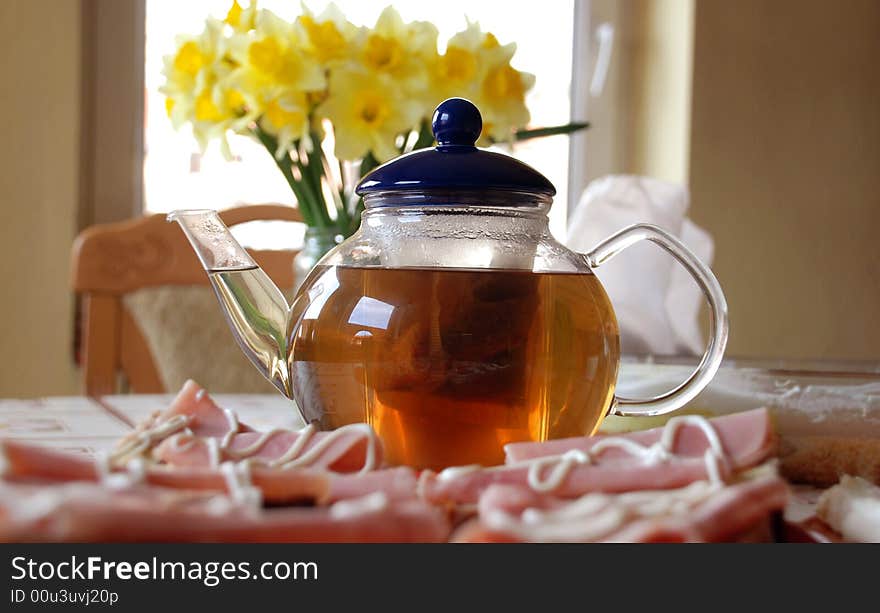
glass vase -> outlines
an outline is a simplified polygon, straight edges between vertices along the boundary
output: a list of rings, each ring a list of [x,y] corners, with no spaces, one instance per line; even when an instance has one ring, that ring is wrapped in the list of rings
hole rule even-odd
[[[338,232],[336,228],[316,227],[308,226],[305,233],[303,248],[294,258],[293,262],[294,276],[294,285],[293,290],[294,296],[301,285],[317,263],[325,254],[338,244]]]

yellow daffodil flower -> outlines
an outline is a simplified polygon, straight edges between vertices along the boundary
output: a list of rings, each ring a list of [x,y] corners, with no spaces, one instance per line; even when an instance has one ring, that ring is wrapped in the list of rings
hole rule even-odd
[[[241,92],[247,107],[254,115],[261,117],[260,126],[278,139],[278,155],[288,148],[293,142],[308,137],[312,94],[321,94],[326,88],[325,70],[306,51],[302,36],[292,24],[283,20],[270,11],[264,10],[257,13],[254,29],[233,43],[230,52],[237,66],[230,76],[230,81]]]
[[[225,154],[229,152],[225,137],[228,131],[242,131],[253,118],[249,112],[243,94],[230,77],[238,64],[228,55],[229,39],[223,36],[223,23],[214,19],[209,19],[203,32],[199,36],[180,39],[176,53],[164,58],[164,71],[166,82],[162,89],[166,96],[166,109],[176,128],[187,122],[192,123],[193,133],[203,150],[212,139],[219,139]]]
[[[294,22],[307,51],[323,65],[329,66],[346,60],[352,56],[352,46],[359,33],[358,28],[348,21],[338,7],[332,3],[318,16],[314,15],[303,2],[301,16]]]
[[[530,114],[525,102],[525,94],[534,84],[534,75],[521,72],[511,67],[508,63],[491,68],[483,81],[480,94],[475,97],[484,117],[484,134],[496,141],[509,141],[515,129],[527,125],[530,119]]]
[[[277,97],[265,102],[262,115],[259,121],[260,127],[277,138],[278,147],[274,153],[279,158],[284,155],[295,141],[309,138],[309,114],[311,106],[307,96],[304,92],[287,91]]]
[[[450,39],[443,54],[437,54],[437,30],[430,22],[405,22],[392,6],[385,8],[372,28],[355,27],[333,3],[317,16],[303,4],[301,15],[291,23],[264,9],[258,9],[256,1],[234,0],[224,20],[209,18],[203,33],[178,40],[175,52],[165,58],[163,92],[166,96],[166,109],[176,127],[188,122],[203,149],[209,141],[217,138],[228,155],[226,136],[230,131],[249,134],[256,125],[277,139],[276,156],[282,156],[297,144],[308,147],[312,136],[322,138],[322,122],[328,120],[334,131],[337,156],[345,160],[357,160],[371,152],[380,162],[399,154],[399,139],[416,130],[441,100],[455,95],[471,99],[481,110],[485,123],[480,143],[509,140],[515,130],[527,124],[530,118],[524,99],[535,78],[510,66],[516,45],[501,45],[496,37],[473,22]]]
[[[489,66],[505,61],[504,50],[500,48],[492,50],[486,43],[488,35],[481,30],[478,23],[468,21],[467,28],[453,36],[448,42],[444,54],[438,56],[432,67],[432,89],[437,99],[428,101],[430,107],[436,106],[438,102],[450,97],[464,97],[472,100],[477,96],[479,88],[488,71]]]
[[[484,122],[481,144],[488,144],[490,140],[509,141],[514,130],[527,124],[530,118],[525,102],[525,94],[534,84],[534,76],[520,72],[510,66],[510,61],[515,52],[515,44],[501,45],[492,33],[482,31],[478,23],[469,21],[466,29],[456,34],[448,41],[445,53],[439,57],[433,67],[434,89],[441,100],[455,95],[470,99],[480,108]]]
[[[427,22],[417,22],[405,23],[399,14],[392,6],[388,6],[381,14],[373,28],[361,30],[357,43],[358,53],[356,59],[360,66],[373,73],[387,75],[394,79],[395,88],[412,96],[423,94],[431,86],[428,67],[436,63],[438,31],[435,26]]]
[[[318,91],[324,89],[326,82],[323,70],[307,55],[301,38],[292,24],[285,21],[269,11],[263,10],[258,14],[255,28],[248,39],[246,45],[237,47],[239,54],[237,58],[241,65],[241,77],[250,92],[265,88],[288,89],[298,91]]]
[[[333,126],[336,144],[336,157],[346,160],[358,160],[370,152],[381,162],[400,154],[395,143],[398,136],[407,133],[417,125],[422,113],[421,104],[396,90],[391,76],[347,69],[338,69],[331,72],[327,100],[317,109],[321,116],[329,119]]]
[[[243,33],[254,29],[257,12],[257,1],[251,1],[247,8],[243,8],[237,0],[233,0],[233,3],[228,12],[223,22],[227,24],[236,32]]]

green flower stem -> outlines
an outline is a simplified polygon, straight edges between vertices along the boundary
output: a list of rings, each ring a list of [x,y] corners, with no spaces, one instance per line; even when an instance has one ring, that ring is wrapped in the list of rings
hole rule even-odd
[[[321,142],[318,134],[311,132],[311,138],[313,146],[312,150],[307,152],[307,162],[308,166],[307,170],[316,199],[315,201],[319,209],[321,217],[328,226],[332,227],[336,225],[330,216],[328,208],[322,187],[322,178],[324,174],[323,153],[321,149]]]
[[[339,169],[341,181],[340,186],[335,195],[333,201],[337,214],[337,225],[340,229],[341,233],[347,237],[349,235],[344,231],[351,225],[351,219],[345,206],[344,183],[344,174],[341,161],[339,161]],[[330,161],[321,149],[321,159],[324,170],[324,175],[329,179],[332,175],[330,168]]]
[[[324,218],[321,214],[320,209],[320,202],[317,194],[314,188],[309,170],[307,164],[303,164],[303,160],[299,158],[293,162],[299,172],[300,179],[297,182],[300,189],[307,203],[313,217],[316,221],[318,226],[325,227]]]
[[[376,159],[371,151],[363,158],[360,168],[361,179],[374,169],[380,165],[380,162]]]
[[[346,214],[348,214],[347,208],[345,206],[347,195],[346,174],[343,160],[337,159],[338,168],[341,179],[338,191],[340,198],[344,208],[346,208]]]
[[[333,227],[333,222],[329,215],[320,185],[320,168],[316,169],[314,165],[307,159],[305,164],[302,159],[296,162],[302,178],[300,183],[305,194],[311,205],[312,211],[316,219],[319,220],[318,226],[323,227]]]
[[[314,204],[305,193],[302,184],[293,177],[292,166],[292,161],[288,155],[286,155],[279,159],[276,155],[278,144],[275,138],[257,126],[253,131],[256,137],[267,150],[291,188],[296,198],[299,210],[307,226],[320,226],[318,217],[313,209]]]
[[[418,137],[413,147],[413,151],[431,146],[434,142],[434,136],[429,122],[423,119],[420,126]]]
[[[360,223],[361,214],[364,209],[363,199],[352,192],[350,196],[349,205],[351,208],[350,219],[350,223],[347,229],[343,234],[348,237],[356,231]],[[368,152],[362,160],[359,171],[361,179],[374,169],[380,165],[380,163],[371,152]]]
[[[568,134],[583,129],[589,128],[590,124],[587,122],[573,122],[568,124],[541,128],[529,129],[523,129],[515,131],[514,140],[519,141],[562,134]]]

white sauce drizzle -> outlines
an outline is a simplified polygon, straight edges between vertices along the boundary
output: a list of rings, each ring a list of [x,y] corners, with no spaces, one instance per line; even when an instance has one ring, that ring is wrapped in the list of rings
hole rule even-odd
[[[348,519],[368,513],[381,511],[388,507],[388,496],[383,492],[374,492],[358,498],[339,501],[330,506],[329,515],[335,519]]]
[[[649,447],[625,437],[604,437],[588,450],[572,449],[558,455],[533,458],[514,464],[483,468],[478,465],[459,466],[447,468],[437,474],[437,481],[450,481],[479,470],[500,470],[518,465],[528,465],[527,483],[535,492],[552,492],[561,487],[576,466],[594,464],[603,453],[610,449],[619,449],[649,465],[669,461],[675,457],[675,447],[680,428],[685,425],[697,426],[703,434],[709,445],[704,455],[708,478],[713,483],[719,484],[724,482],[724,475],[730,470],[729,461],[717,432],[711,422],[699,415],[675,416],[667,422],[658,441]],[[423,492],[425,487],[420,477],[420,487]]]
[[[665,462],[675,456],[674,449],[680,428],[685,425],[692,425],[698,427],[705,437],[709,445],[704,455],[707,473],[712,483],[723,483],[723,475],[729,468],[729,462],[719,436],[713,425],[704,417],[696,415],[676,416],[669,420],[664,428],[658,441],[652,445],[646,446],[630,439],[619,437],[608,437],[601,440],[588,450],[572,449],[560,455],[535,458],[525,462],[529,465],[528,476],[528,484],[536,492],[551,492],[559,488],[565,481],[575,466],[593,463],[604,451],[614,448],[621,450],[649,465]]]
[[[228,424],[228,430],[221,440],[220,446],[224,449],[228,446],[232,439],[240,430],[240,425],[236,414],[230,410],[226,409],[222,409],[223,412]]]
[[[271,460],[253,458],[274,436],[291,431],[277,428],[260,433],[259,437],[247,447],[237,450],[232,448],[232,440],[242,430],[237,416],[232,410],[222,409],[229,428],[219,440],[215,437],[205,437],[210,466],[214,468],[221,467],[224,458],[238,462],[245,461],[274,468],[286,469],[310,466],[317,462],[329,447],[343,437],[355,434],[352,446],[364,441],[366,445],[365,461],[358,473],[365,473],[378,468],[378,437],[368,424],[350,424],[329,432],[310,449],[306,449],[317,431],[313,423],[297,432],[298,436],[280,456]],[[185,415],[177,415],[133,436],[131,440],[101,461],[105,463],[98,467],[99,473],[106,476],[119,461],[127,457],[142,455],[166,438],[176,435],[171,442],[174,452],[185,452],[198,442],[189,425],[192,417]],[[201,400],[205,394],[203,389],[196,394],[196,400]]]
[[[94,463],[98,482],[104,482],[112,473],[112,469],[108,453],[104,451],[100,451],[94,455]]]
[[[482,470],[482,466],[478,464],[471,464],[473,465],[456,466],[447,468],[441,471],[437,476],[437,481],[452,481],[462,476]],[[423,475],[429,473],[429,471],[423,471]]]
[[[196,441],[193,434],[185,430],[170,438],[170,444],[174,452],[183,452],[187,451],[195,446]]]
[[[270,467],[286,469],[313,465],[331,445],[339,439],[352,433],[358,434],[353,444],[364,440],[367,446],[365,460],[360,473],[369,472],[377,467],[378,456],[377,452],[378,440],[372,428],[366,424],[349,424],[327,433],[325,437],[306,452],[305,449],[317,431],[313,423],[298,431],[298,435],[286,451],[276,458],[268,461],[252,458],[254,462],[260,462]],[[252,443],[243,449],[235,450],[230,448],[231,437],[220,444],[222,454],[235,460],[250,458],[261,450],[276,434],[290,432],[282,429],[272,429],[263,433]]]
[[[253,485],[251,476],[250,465],[248,462],[241,462],[237,463],[229,462],[225,462],[220,465],[220,470],[224,476],[226,482],[228,493],[234,502],[245,505],[252,508],[258,508],[262,507],[262,491]]]
[[[141,432],[135,434],[120,447],[110,453],[107,459],[111,467],[124,458],[134,455],[141,455],[166,438],[189,427],[190,417],[186,415],[177,415]]]
[[[105,453],[97,453],[94,459],[94,464],[97,475],[98,482],[112,490],[123,490],[128,489],[143,482],[146,475],[146,464],[142,458],[135,458],[128,462],[123,470],[119,471],[114,471],[112,463],[111,456]]]
[[[422,470],[418,477],[416,487],[416,494],[419,499],[427,499],[429,483],[434,478],[435,474],[429,470]],[[438,480],[441,475],[437,475]]]
[[[539,541],[586,541],[599,540],[616,532],[632,521],[653,516],[686,513],[696,505],[706,500],[722,486],[718,482],[698,481],[682,488],[656,491],[639,491],[617,494],[591,493],[555,509],[543,510],[532,508],[525,509],[519,516],[502,509],[493,509],[483,514],[481,518],[487,527],[514,535],[524,540]]]
[[[218,468],[221,462],[221,453],[219,444],[216,438],[211,437],[206,440],[209,456],[209,463],[212,468]]]

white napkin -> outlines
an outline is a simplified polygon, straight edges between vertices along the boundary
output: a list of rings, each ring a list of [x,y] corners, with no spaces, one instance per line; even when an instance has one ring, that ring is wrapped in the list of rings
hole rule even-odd
[[[611,298],[620,327],[622,352],[632,354],[701,354],[705,348],[699,321],[699,312],[703,300],[702,293],[687,271],[660,247],[647,241],[633,246],[596,270],[597,275]],[[686,215],[689,205],[689,193],[686,187],[647,177],[622,175],[612,175],[595,180],[587,186],[569,223],[567,245],[574,250],[585,253],[606,237],[631,224],[648,223],[658,225],[678,237],[706,264],[711,264],[714,246],[711,235],[694,224]]]

